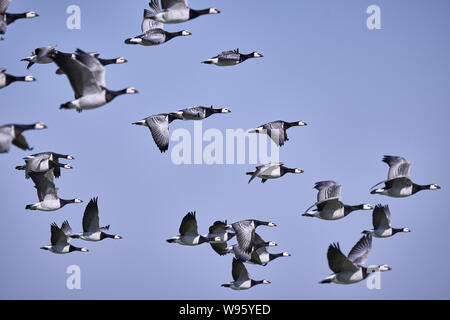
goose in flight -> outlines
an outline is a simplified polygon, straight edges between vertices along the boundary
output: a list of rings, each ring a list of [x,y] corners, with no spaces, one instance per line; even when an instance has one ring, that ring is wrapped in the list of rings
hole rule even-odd
[[[0,68],[0,89],[1,89],[15,82],[33,82],[36,80],[33,76],[29,75],[21,77],[22,76],[15,76],[6,73],[6,69],[4,68]]]
[[[339,243],[330,245],[328,249],[327,256],[329,267],[334,273],[319,283],[352,284],[363,280],[369,276],[372,273],[379,271],[387,271],[392,269],[387,265],[381,265],[373,267],[364,267],[370,253],[372,244],[372,236],[369,234],[361,238],[352,249],[347,257],[342,252],[340,249]]]
[[[253,280],[251,279],[247,270],[243,263],[238,260],[234,258],[232,264],[232,273],[233,281],[227,284],[221,284],[222,287],[230,288],[234,290],[244,290],[249,289],[255,285],[264,284],[270,284],[270,281],[266,280]]]
[[[210,240],[209,243],[214,251],[220,255],[223,255],[227,253],[227,241],[231,240],[236,234],[234,232],[230,232],[232,229],[231,225],[228,225],[226,220],[224,221],[215,221],[212,226],[209,227],[209,232],[207,238]]]
[[[79,113],[83,110],[92,109],[100,107],[111,101],[118,96],[125,94],[135,94],[139,92],[132,87],[117,91],[108,90],[105,86],[105,71],[104,67],[96,57],[78,49],[76,54],[68,54],[57,51],[52,52],[50,56],[62,71],[63,70],[70,82],[75,95],[75,100],[66,103],[61,105],[59,109],[76,109]]]
[[[326,220],[337,220],[343,218],[355,210],[372,210],[372,206],[368,204],[354,205],[346,205],[340,200],[342,185],[334,181],[329,181],[322,181],[315,184],[314,188],[318,190],[317,198],[317,202],[306,210],[307,211],[301,215],[308,217],[314,217]],[[316,209],[308,211],[315,206],[316,206]]]
[[[135,125],[139,125],[148,127],[152,135],[154,141],[157,146],[162,154],[168,150],[169,142],[169,125],[173,120],[178,119],[171,114],[162,113],[162,114],[153,115],[146,118],[137,122],[133,123]]]
[[[252,175],[248,182],[249,183],[255,178],[257,177],[262,179],[261,182],[264,183],[269,179],[275,179],[279,178],[283,176],[287,173],[292,173],[299,174],[305,172],[301,169],[297,168],[293,169],[285,167],[283,163],[271,163],[263,165],[256,167],[256,171],[252,172],[247,172],[246,175]]]
[[[274,142],[278,146],[283,146],[285,142],[289,140],[286,131],[290,128],[296,126],[305,126],[308,124],[303,121],[293,122],[289,122],[278,120],[259,126],[258,128],[249,130],[249,133],[267,134]]]
[[[197,107],[192,107],[180,110],[176,112],[171,113],[171,115],[178,119],[183,120],[201,120],[205,119],[214,114],[221,114],[228,113],[232,112],[229,109],[225,108],[220,108],[216,109],[212,106],[208,107],[200,106],[195,106]]]
[[[39,47],[41,48],[36,48],[31,54],[31,56],[21,59],[21,61],[22,61],[28,62],[27,69],[28,69],[33,65],[36,63],[39,64],[48,64],[53,62],[53,61],[49,55],[49,54],[55,50],[57,46],[55,45],[48,45],[50,46]]]
[[[7,13],[8,8],[11,2],[11,0],[0,0],[0,35],[3,35],[6,33],[7,27],[10,24],[14,22],[19,19],[27,19],[37,17],[38,15],[35,11],[30,11],[23,13],[16,14],[12,13]],[[0,36],[0,41],[4,39]]]
[[[41,122],[28,125],[20,124],[8,124],[0,126],[0,153],[5,153],[9,152],[12,143],[23,150],[33,150],[29,146],[25,138],[22,133],[27,130],[39,130],[47,128],[45,124]]]
[[[17,166],[16,169],[19,170],[25,170],[25,175],[26,179],[30,179],[30,172],[45,172],[51,169],[58,169],[58,171],[54,170],[54,174],[57,179],[60,175],[60,168],[68,169],[72,169],[71,165],[59,163],[58,158],[54,157],[54,161],[52,156],[43,153],[41,154],[32,155],[24,158],[26,164],[23,166]]]
[[[366,234],[371,234],[377,238],[385,238],[390,237],[397,233],[402,232],[410,232],[410,228],[391,228],[391,213],[388,205],[384,205],[379,204],[374,208],[372,216],[373,230],[365,230],[361,233]]]
[[[224,51],[216,56],[202,62],[202,63],[207,64],[213,64],[217,66],[233,66],[241,63],[251,58],[260,58],[264,56],[258,52],[254,52],[247,54],[243,54],[239,52],[239,49],[235,49],[237,50]]]
[[[144,46],[153,46],[162,44],[176,37],[181,36],[188,36],[192,34],[190,31],[184,30],[177,32],[171,32],[165,31],[163,23],[157,21],[152,19],[154,15],[161,12],[159,5],[157,0],[152,0],[150,3],[150,7],[154,10],[152,11],[145,9],[144,11],[144,15],[141,27],[142,34],[133,38],[126,39],[125,42],[127,44],[136,44]]]
[[[24,158],[25,161],[30,160],[37,158],[42,160],[43,161],[48,161],[49,163],[49,167],[54,169],[54,176],[59,179],[61,172],[62,165],[59,163],[59,159],[63,159],[74,160],[74,158],[72,155],[68,155],[60,154],[53,152],[43,152],[31,155]],[[17,166],[16,169],[19,170],[25,170],[39,172],[40,170],[35,171],[32,167],[27,169],[27,165],[23,166]],[[28,175],[26,171],[26,176]],[[68,165],[64,165],[62,166],[67,166]],[[68,168],[66,167],[66,169],[70,169]],[[56,165],[52,164],[55,163]],[[44,166],[45,168],[45,163]]]
[[[379,194],[397,198],[407,197],[423,190],[435,190],[440,189],[440,186],[436,184],[423,185],[419,185],[413,182],[410,177],[409,174],[411,163],[402,157],[385,155],[382,160],[384,162],[389,165],[388,179],[381,182],[372,187],[371,194]],[[384,187],[376,189],[373,189],[376,187],[384,183]]]
[[[166,240],[169,243],[177,243],[183,245],[190,246],[194,246],[209,242],[211,240],[204,236],[198,234],[198,227],[196,217],[196,212],[190,212],[185,215],[180,225],[179,230],[179,235]]]
[[[116,239],[121,239],[123,238],[119,235],[108,234],[107,232],[111,226],[99,227],[99,216],[98,201],[98,197],[91,199],[85,209],[82,221],[83,228],[83,232],[76,234],[70,232],[69,237],[73,238],[77,238],[88,241],[100,241],[107,238]]]
[[[280,257],[286,257],[291,256],[291,253],[285,252],[274,254],[267,252],[267,248],[271,246],[276,246],[277,244],[272,241],[270,242],[266,242],[255,232],[254,244],[255,242],[255,248],[251,254],[250,260],[246,261],[249,263],[265,266],[270,262]]]
[[[74,246],[69,243],[70,239],[69,236],[71,232],[70,227],[66,219],[60,228],[54,223],[51,224],[51,245],[45,246],[39,249],[47,250],[53,253],[60,254],[64,254],[76,251],[84,252],[88,252],[88,249],[84,248],[79,248]]]
[[[162,11],[158,12],[150,18],[154,20],[166,24],[182,23],[183,22],[194,19],[202,15],[211,14],[218,14],[221,12],[215,8],[211,8],[200,10],[196,10],[189,8],[187,0],[160,0],[161,4]],[[148,4],[151,8],[153,1]]]
[[[216,251],[220,255],[224,255],[229,253],[233,253],[235,256],[235,258],[242,262],[254,263],[252,262],[253,254],[258,250],[264,249],[267,247],[277,246],[277,244],[273,241],[263,241],[259,235],[255,233],[254,240],[254,244],[251,252],[245,252],[240,248],[238,244],[233,245],[225,248],[221,251],[223,252]]]
[[[82,203],[83,201],[78,198],[68,200],[60,199],[57,194],[58,190],[54,183],[54,175],[53,168],[45,172],[30,172],[29,175],[33,181],[37,190],[38,197],[40,202],[33,204],[27,205],[25,209],[31,210],[50,211],[55,211],[63,207],[68,204],[73,203]]]
[[[255,234],[255,229],[259,226],[263,225],[275,228],[276,224],[272,222],[259,221],[261,220],[248,219],[250,220],[244,220],[233,223],[232,226],[233,230],[236,232],[236,236],[239,247],[244,253],[251,253],[254,248]]]

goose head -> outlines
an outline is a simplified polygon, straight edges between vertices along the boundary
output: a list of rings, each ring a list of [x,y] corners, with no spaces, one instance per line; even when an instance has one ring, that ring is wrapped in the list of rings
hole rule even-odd
[[[40,122],[39,122],[35,124],[34,125],[34,129],[39,130],[47,128],[47,127],[44,123]]]
[[[28,75],[24,77],[24,81],[27,82],[32,82],[36,80],[33,76],[29,75]]]
[[[218,9],[214,8],[209,8],[209,14],[219,14],[220,12]]]
[[[35,12],[34,11],[30,11],[26,13],[25,16],[27,18],[32,18],[40,16]]]

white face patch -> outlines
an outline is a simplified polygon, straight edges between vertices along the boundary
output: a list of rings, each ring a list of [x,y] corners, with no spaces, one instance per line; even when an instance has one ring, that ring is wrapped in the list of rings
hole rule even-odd
[[[121,57],[116,59],[116,64],[120,64],[128,62],[127,61],[125,58]]]
[[[408,228],[403,228],[403,232],[410,232],[412,231]]]
[[[430,190],[436,190],[441,188],[437,185],[435,184],[431,184],[433,185],[430,185]]]
[[[283,252],[283,256],[284,256],[286,257],[291,256],[291,254],[287,252]]]
[[[26,18],[33,18],[38,16],[36,12],[32,11],[26,13]]]
[[[276,225],[275,223],[271,222],[269,222],[268,226],[273,227],[277,226]]]
[[[46,127],[46,125],[44,123],[40,122],[35,124],[35,129],[41,130],[39,129],[45,129]]]
[[[295,168],[295,173],[299,174],[305,172],[301,169],[297,168],[296,170]]]
[[[27,82],[31,82],[35,81],[35,78],[33,76],[29,75],[28,75],[26,76],[25,77],[25,81]]]
[[[302,121],[301,121],[297,124],[300,126],[306,126],[307,125],[306,122]]]
[[[186,30],[183,30],[182,32],[182,36],[188,36],[192,34],[192,33]]]
[[[138,92],[135,88],[131,87],[129,88],[127,88],[126,91],[127,94],[136,94]]]
[[[81,199],[77,198],[73,201],[76,203],[82,203],[83,201]]]
[[[210,8],[209,11],[210,14],[218,14],[221,12],[215,8]]]
[[[83,252],[87,252],[90,251],[86,248],[81,248],[81,251]]]
[[[269,244],[269,246],[277,246],[276,242],[272,241],[270,241]]]
[[[364,204],[363,206],[363,210],[372,210],[372,206],[368,204]]]
[[[63,168],[68,169],[72,169],[72,166],[67,164],[63,166],[65,167]]]
[[[231,111],[230,110],[226,108],[222,108],[221,111],[221,113],[230,113]]]

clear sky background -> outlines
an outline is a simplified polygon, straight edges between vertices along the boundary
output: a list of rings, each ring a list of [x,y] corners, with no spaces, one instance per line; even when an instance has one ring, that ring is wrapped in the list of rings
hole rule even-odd
[[[45,122],[49,129],[24,134],[35,152],[50,151],[75,155],[74,170],[65,170],[56,182],[61,198],[79,197],[85,201],[50,213],[24,210],[26,204],[38,202],[32,181],[25,180],[23,173],[13,169],[29,153],[13,147],[9,153],[0,155],[0,237],[2,260],[0,267],[0,299],[58,299],[449,299],[450,295],[448,230],[450,223],[447,200],[450,181],[448,159],[450,80],[449,1],[397,0],[246,1],[190,0],[192,8],[217,7],[222,14],[201,17],[183,24],[165,26],[168,31],[190,30],[194,35],[175,39],[159,47],[125,46],[124,39],[140,34],[141,16],[149,1],[13,1],[9,12],[37,11],[41,16],[9,25],[5,41],[0,41],[0,65],[15,75],[35,75],[36,83],[16,83],[0,91],[0,124]],[[169,153],[160,154],[147,128],[130,125],[149,115],[201,104],[231,108],[232,114],[213,116],[203,122],[203,129],[251,128],[273,120],[306,121],[309,126],[289,129],[289,140],[280,151],[281,160],[289,166],[305,169],[303,175],[290,175],[262,184],[257,180],[248,185],[245,172],[253,170],[254,165],[173,165]],[[316,200],[315,181],[334,179],[343,185],[342,198],[345,203],[390,204],[393,227],[409,227],[413,232],[386,239],[374,239],[368,265],[389,264],[393,271],[382,273],[381,290],[368,290],[364,282],[349,286],[317,284],[330,273],[325,255],[329,244],[339,241],[346,255],[361,236],[360,231],[371,227],[371,211],[358,211],[339,221],[324,221],[299,215]],[[207,244],[192,248],[169,244],[164,240],[176,235],[183,215],[195,209],[201,234],[217,219],[235,221],[250,218],[277,222],[278,228],[258,228],[259,235],[280,245],[271,252],[289,251],[293,257],[277,259],[265,267],[247,265],[252,278],[272,281],[240,293],[219,286],[230,281],[232,256],[219,257]],[[107,86],[113,90],[133,86],[141,92],[135,96],[122,96],[102,108],[78,113],[72,110],[59,110],[59,105],[74,98],[67,77],[55,75],[56,65],[34,65],[28,72],[20,59],[28,56],[34,48],[55,43],[60,51],[99,51],[104,58],[123,56],[129,60],[128,64],[107,66]],[[82,214],[90,198],[99,196],[100,225],[111,225],[110,231],[124,236],[123,240],[106,240],[96,243],[73,240],[74,245],[87,247],[91,252],[57,255],[38,249],[50,242],[50,224],[68,219],[76,232],[81,231]],[[438,191],[425,191],[403,200],[368,194],[371,186],[387,177],[387,165],[380,161],[384,154],[405,156],[412,164],[411,177],[419,184],[437,183],[443,187]],[[259,51],[265,56],[228,69],[199,63],[203,60],[238,46],[242,52]],[[366,8],[373,3],[381,7],[382,30],[369,31],[366,26]],[[66,7],[79,4],[82,16],[81,30],[66,29]],[[81,267],[81,290],[66,289],[66,269],[70,264]],[[173,122],[170,129],[185,128],[193,132],[193,122]]]

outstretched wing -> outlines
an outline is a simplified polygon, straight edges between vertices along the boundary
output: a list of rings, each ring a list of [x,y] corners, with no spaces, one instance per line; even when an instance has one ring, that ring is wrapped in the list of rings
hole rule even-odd
[[[327,254],[327,256],[329,267],[334,273],[338,273],[347,271],[354,272],[358,270],[358,268],[344,255],[340,249],[339,243],[335,243],[337,244],[331,244],[328,249]]]
[[[411,163],[406,160],[405,158],[396,156],[391,156],[385,155],[382,161],[388,164],[389,165],[388,180],[397,178],[402,177],[408,177],[409,179],[409,172],[411,164]]]
[[[319,203],[327,200],[336,199],[340,199],[342,186],[338,183],[334,181],[320,181],[315,184],[314,188],[318,190],[319,191],[317,195],[317,203]]]
[[[161,0],[161,6],[163,10],[167,9],[182,8],[186,8],[188,7],[187,0]]]
[[[250,279],[248,272],[243,263],[238,260],[234,258],[233,260],[232,267],[232,276],[234,281],[246,281]]]
[[[197,214],[194,212],[189,212],[189,213],[185,215],[180,226],[179,231],[180,235],[186,235],[197,236],[198,234],[198,227],[195,215]]]
[[[86,232],[95,232],[99,231],[100,227],[99,226],[98,205],[98,197],[94,198],[92,198],[86,207],[84,212],[82,226],[83,224],[83,231]]]
[[[373,225],[374,229],[379,229],[377,228],[385,229],[390,229],[390,225],[391,215],[388,204],[384,206],[380,204],[376,206],[375,207],[373,211]]]
[[[141,29],[143,33],[145,33],[154,29],[163,29],[163,23],[157,21],[153,19],[150,18],[154,16],[154,15],[160,11],[160,10],[155,10],[152,5],[151,6],[155,11],[154,12],[146,9],[144,9],[143,20],[141,25]],[[159,9],[158,5],[157,4],[157,0],[153,0],[150,4],[152,4],[156,2],[155,6]]]
[[[350,252],[348,256],[348,259],[358,266],[363,266],[366,262],[370,253],[372,244],[372,236],[373,235],[369,234],[360,239],[355,245]]]
[[[168,115],[164,114],[157,115],[151,116],[145,119],[147,125],[151,132],[153,138],[160,151],[164,152],[168,150],[169,142],[169,126]]]

